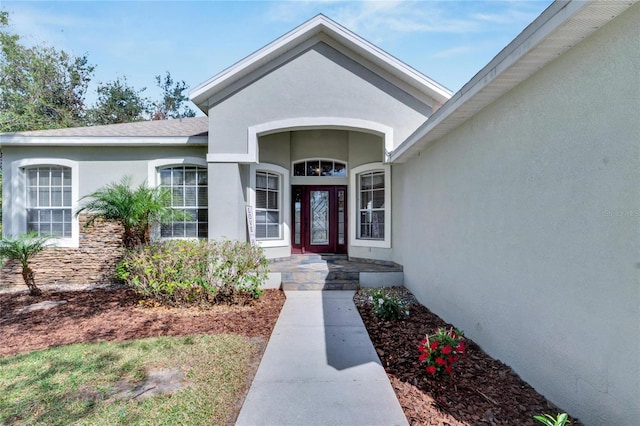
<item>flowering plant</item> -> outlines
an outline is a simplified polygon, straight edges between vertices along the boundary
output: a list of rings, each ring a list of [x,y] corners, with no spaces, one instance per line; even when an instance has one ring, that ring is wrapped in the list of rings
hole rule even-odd
[[[452,371],[452,365],[459,360],[460,356],[465,354],[466,350],[463,340],[463,334],[460,330],[453,328],[447,329],[441,326],[432,337],[428,335],[421,342],[419,346],[419,350],[421,354],[419,358],[421,362],[426,362],[426,372],[435,375],[450,374]]]
[[[390,320],[396,320],[403,319],[409,316],[409,310],[404,302],[394,295],[388,293],[383,287],[372,291],[370,298],[373,304],[374,313],[378,316]]]

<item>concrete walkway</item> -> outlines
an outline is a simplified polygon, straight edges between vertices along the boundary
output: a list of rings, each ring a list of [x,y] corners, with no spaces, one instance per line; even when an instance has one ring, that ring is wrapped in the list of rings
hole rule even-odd
[[[407,421],[353,302],[354,291],[286,291],[287,298],[236,423],[241,426],[275,425],[407,425]]]

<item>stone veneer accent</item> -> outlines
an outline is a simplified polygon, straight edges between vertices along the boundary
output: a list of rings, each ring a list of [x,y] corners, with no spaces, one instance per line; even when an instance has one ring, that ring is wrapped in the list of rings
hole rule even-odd
[[[36,285],[77,284],[105,284],[112,283],[116,264],[125,252],[122,243],[122,226],[98,220],[91,227],[85,227],[88,215],[79,215],[79,248],[67,248],[49,247],[34,257],[31,266],[34,272]],[[15,261],[8,261],[0,271],[0,288],[24,286],[20,264]]]

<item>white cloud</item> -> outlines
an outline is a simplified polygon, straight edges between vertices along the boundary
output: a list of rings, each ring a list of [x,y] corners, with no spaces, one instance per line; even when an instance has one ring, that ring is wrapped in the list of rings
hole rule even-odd
[[[409,33],[440,33],[459,34],[480,32],[490,30],[497,24],[512,25],[525,25],[537,16],[539,5],[532,8],[530,2],[513,1],[505,2],[468,2],[408,0],[404,1],[298,1],[272,2],[268,12],[268,17],[273,20],[296,24],[301,22],[320,12],[325,14],[351,30],[358,33],[383,40],[389,32],[402,34]]]

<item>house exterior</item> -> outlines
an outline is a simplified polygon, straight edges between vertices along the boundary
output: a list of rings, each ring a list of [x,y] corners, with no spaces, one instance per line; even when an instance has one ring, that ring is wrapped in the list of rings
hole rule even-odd
[[[175,207],[192,211],[192,220],[162,225],[156,238],[256,239],[270,258],[286,258],[296,253],[345,253],[351,258],[398,263],[404,266],[404,283],[420,301],[479,343],[485,351],[509,365],[537,390],[587,424],[635,424],[640,416],[640,45],[640,6],[635,1],[599,2],[555,2],[455,94],[322,15],[317,16],[192,90],[190,99],[208,116],[188,119],[18,133],[0,135],[4,163],[3,231],[7,236],[31,229],[59,234],[58,247],[45,253],[40,265],[48,271],[39,280],[109,279],[107,272],[118,252],[111,227],[84,228],[74,214],[83,196],[124,176],[173,189]],[[16,270],[3,269],[2,283],[19,279]]]

